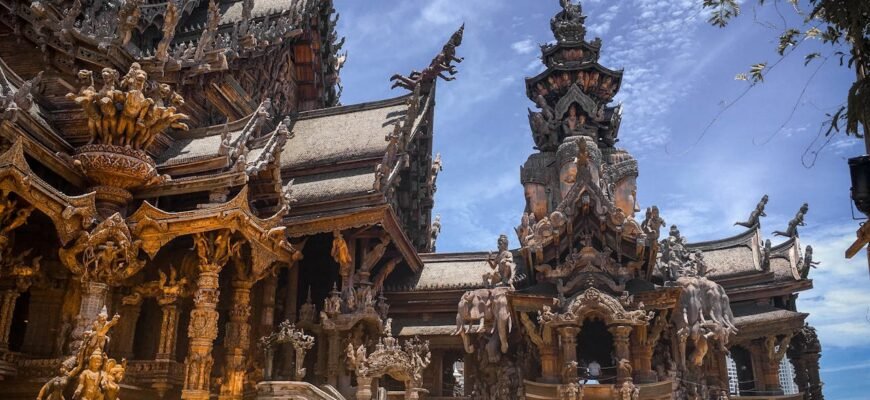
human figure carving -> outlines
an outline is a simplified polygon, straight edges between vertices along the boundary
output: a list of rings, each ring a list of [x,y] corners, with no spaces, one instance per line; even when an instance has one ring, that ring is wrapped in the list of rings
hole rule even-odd
[[[490,284],[508,286],[512,287],[512,275],[516,265],[513,260],[513,255],[508,249],[508,239],[506,235],[500,235],[498,242],[498,254],[494,256],[491,252],[487,258],[487,262],[494,271],[488,275],[488,280]]]
[[[58,375],[46,382],[40,390],[37,396],[36,400],[65,400],[64,393],[63,393],[69,382],[68,370],[63,364],[59,368]]]
[[[733,224],[738,225],[750,228],[758,224],[761,217],[767,216],[764,210],[766,205],[768,201],[768,195],[765,194],[761,199],[754,210],[751,213],[747,221],[743,222],[738,221]]]
[[[804,203],[793,219],[789,221],[786,231],[774,231],[773,234],[777,236],[783,236],[787,237],[792,238],[798,237],[798,226],[805,226],[804,218],[808,210],[808,204]]]
[[[805,250],[804,256],[799,263],[799,272],[802,279],[807,279],[810,268],[816,268],[821,263],[813,260],[813,250],[812,246],[808,245]]]
[[[163,35],[160,42],[158,43],[155,55],[155,58],[162,61],[166,61],[168,58],[168,54],[169,46],[175,34],[175,30],[180,17],[177,6],[174,1],[169,1],[164,15],[162,31]]]
[[[103,400],[103,394],[100,386],[103,361],[103,356],[101,351],[98,349],[92,353],[88,359],[88,368],[80,373],[78,380],[78,384],[71,399],[76,400]]]

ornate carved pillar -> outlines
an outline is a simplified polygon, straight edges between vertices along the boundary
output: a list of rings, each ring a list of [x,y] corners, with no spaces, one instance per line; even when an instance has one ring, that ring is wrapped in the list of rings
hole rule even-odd
[[[250,346],[250,328],[249,319],[251,311],[250,294],[254,281],[246,279],[234,279],[232,283],[233,293],[232,292],[233,303],[230,313],[230,318],[227,324],[224,343],[226,348],[226,357],[224,367],[225,376],[219,399],[241,399],[244,389],[245,375],[246,371],[245,366],[246,353]]]
[[[613,336],[614,346],[614,351],[617,361],[617,366],[621,360],[631,360],[631,357],[629,345],[629,337],[632,330],[632,326],[620,325],[609,327],[609,330]],[[632,378],[630,374],[623,368],[617,367],[617,384],[620,385],[624,382]]]
[[[231,241],[231,233],[228,229],[204,234],[196,234],[193,239],[199,261],[198,266],[199,274],[197,278],[194,296],[194,307],[191,311],[188,329],[189,345],[188,355],[185,361],[185,379],[181,398],[187,400],[208,400],[210,377],[214,361],[212,353],[214,341],[218,334],[217,323],[219,314],[216,309],[220,294],[219,285],[219,273],[232,255],[238,252],[239,243]]]
[[[213,264],[199,265],[200,272],[196,284],[197,288],[194,297],[194,307],[191,313],[188,329],[189,349],[185,364],[186,373],[182,399],[205,400],[209,399],[209,383],[211,371],[214,362],[212,354],[213,342],[217,336],[217,324],[219,313],[215,310],[219,297],[219,284],[218,277],[222,266]]]
[[[17,289],[8,289],[0,293],[0,352],[6,352],[9,348],[9,338],[16,301],[20,294]]]
[[[579,332],[579,328],[571,326],[558,327],[559,338],[560,336],[561,363],[562,369],[569,372],[566,374],[562,374],[562,379],[565,381],[576,381],[577,377],[577,373],[576,369],[565,369],[564,367],[569,363],[576,362],[577,346],[576,337]]]
[[[778,339],[775,335],[765,338],[762,348],[763,351],[762,358],[764,362],[763,381],[764,390],[769,394],[782,394],[781,383],[779,377],[781,362],[790,344],[792,334],[788,334],[784,338]]]
[[[175,357],[178,322],[178,309],[177,298],[173,298],[168,301],[165,299],[158,299],[158,303],[161,305],[162,317],[159,342],[155,359],[158,361],[174,361]]]

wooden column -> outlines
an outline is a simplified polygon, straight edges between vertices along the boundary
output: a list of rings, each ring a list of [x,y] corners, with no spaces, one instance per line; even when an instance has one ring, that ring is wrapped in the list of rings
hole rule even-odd
[[[657,381],[656,374],[652,369],[651,363],[654,349],[658,336],[649,334],[649,328],[645,325],[635,326],[631,335],[631,349],[633,372],[633,379],[635,383],[652,383]]]
[[[341,353],[340,344],[340,339],[337,331],[332,330],[327,332],[328,342],[327,378],[327,383],[336,387],[338,384],[338,377],[340,365],[339,358]]]
[[[125,303],[120,307],[120,313],[121,318],[112,336],[116,337],[110,343],[114,353],[113,356],[120,358],[133,359],[133,346],[135,338],[136,327],[141,311],[142,302],[140,301]]]
[[[576,362],[577,346],[576,337],[579,332],[579,328],[571,326],[558,327],[559,338],[560,336],[561,362],[561,368],[557,369],[560,373],[568,363]],[[576,370],[573,370],[572,374],[563,376],[561,378],[567,381],[576,381],[577,377]]]
[[[47,336],[52,332],[56,335],[68,335],[73,328],[73,321],[69,322],[69,327],[65,333],[59,330],[61,309],[64,299],[64,291],[60,289],[46,289],[34,287],[30,290],[29,313],[25,336],[21,351],[23,353],[39,357],[49,357],[53,356],[55,348],[59,346],[55,340],[48,340]],[[72,285],[78,285],[78,282],[71,282]]]
[[[106,296],[108,292],[108,284],[91,281],[82,282],[81,300],[76,325],[71,335],[73,343],[72,348],[77,348],[83,340],[82,336],[84,332],[90,328],[90,325],[97,317],[102,308],[106,305]]]
[[[178,309],[177,298],[167,300],[165,299],[158,299],[158,303],[161,305],[162,317],[159,342],[156,357],[156,361],[174,361],[175,357],[178,322]]]
[[[626,375],[625,371],[618,367],[619,360],[623,359],[627,360],[631,360],[631,357],[629,343],[629,337],[632,330],[631,326],[622,325],[610,326],[609,330],[613,336],[614,346],[614,351],[617,361],[617,384],[620,385],[624,382],[633,378],[629,375]]]
[[[188,328],[189,346],[188,355],[185,361],[185,367],[186,373],[184,387],[182,391],[182,399],[199,400],[209,400],[209,381],[214,360],[212,355],[213,343],[217,336],[217,323],[219,316],[216,308],[219,297],[219,273],[222,269],[222,265],[200,263],[199,268],[200,272],[196,284],[197,289],[194,295],[194,307],[191,311],[190,320]]]
[[[230,313],[229,321],[227,324],[224,344],[227,350],[224,366],[224,382],[221,388],[220,400],[237,400],[242,398],[244,387],[246,371],[245,364],[246,354],[250,346],[250,328],[249,319],[251,311],[250,298],[250,293],[254,283],[252,280],[242,279],[234,279],[232,283],[233,293],[232,292],[233,303]]]
[[[432,391],[430,392],[430,396],[435,397],[443,396],[443,351],[436,351],[432,353],[432,357],[429,369],[434,372],[432,383]]]
[[[17,289],[8,289],[0,293],[0,352],[8,351],[9,347],[9,338],[16,301],[20,294]]]

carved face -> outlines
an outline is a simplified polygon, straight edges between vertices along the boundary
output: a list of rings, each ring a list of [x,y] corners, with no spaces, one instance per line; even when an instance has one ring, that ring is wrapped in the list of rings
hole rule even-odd
[[[90,370],[93,371],[99,371],[102,365],[102,357],[96,354],[94,354],[89,358],[89,362],[88,365]]]
[[[115,72],[113,69],[109,68],[104,68],[102,71],[102,77],[105,83],[114,83],[115,79]]]
[[[546,216],[548,212],[548,199],[546,185],[532,182],[524,183],[524,190],[528,208],[535,216],[539,220]]]
[[[615,192],[614,194],[616,206],[627,216],[634,217],[637,207],[636,198],[636,191],[637,187],[636,182],[636,177],[632,176],[627,176],[618,182],[615,188]]]

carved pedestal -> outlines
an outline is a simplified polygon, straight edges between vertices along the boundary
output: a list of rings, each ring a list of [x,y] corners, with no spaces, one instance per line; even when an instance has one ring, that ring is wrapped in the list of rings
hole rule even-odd
[[[373,395],[371,388],[372,384],[372,378],[366,377],[357,377],[357,385],[356,400],[371,400]]]
[[[225,337],[226,357],[224,367],[224,382],[220,390],[220,400],[241,399],[244,390],[246,353],[250,344],[250,326],[249,322],[250,310],[250,292],[253,285],[253,281],[243,280],[234,280],[232,284],[233,290],[233,303],[230,313],[230,319],[227,324]]]
[[[200,273],[197,279],[197,289],[194,296],[195,307],[191,312],[188,330],[189,344],[189,349],[185,364],[186,373],[182,399],[201,400],[209,400],[209,379],[214,361],[212,355],[213,343],[217,336],[217,322],[219,317],[216,307],[219,296],[219,286],[218,275],[222,266],[211,264],[206,265],[200,265]]]

